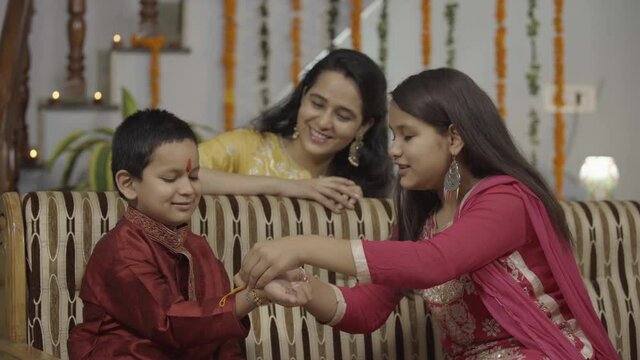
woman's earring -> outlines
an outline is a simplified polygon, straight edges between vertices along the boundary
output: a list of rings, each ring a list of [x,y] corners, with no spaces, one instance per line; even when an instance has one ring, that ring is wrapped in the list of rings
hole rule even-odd
[[[359,166],[360,151],[363,145],[363,136],[362,134],[358,134],[350,146],[348,160],[351,165],[355,167]]]
[[[444,189],[443,193],[445,200],[455,198],[457,201],[459,194],[459,189],[461,177],[458,164],[455,158],[455,155],[453,155],[453,159],[445,176],[444,181]]]
[[[296,139],[299,137],[299,133],[298,131],[297,124],[294,128],[293,134],[291,135],[291,139],[295,140]]]

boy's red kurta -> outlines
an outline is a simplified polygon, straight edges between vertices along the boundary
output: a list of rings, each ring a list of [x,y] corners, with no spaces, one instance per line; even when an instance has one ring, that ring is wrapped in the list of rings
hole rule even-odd
[[[84,322],[71,330],[68,343],[70,359],[101,359],[122,357],[142,359],[243,359],[240,342],[248,333],[248,318],[243,322],[237,319],[235,312],[235,298],[230,298],[223,309],[217,303],[230,289],[228,277],[223,266],[213,253],[206,240],[190,232],[186,226],[174,231],[152,220],[130,206],[123,219],[97,243],[85,271],[80,293],[84,306]]]

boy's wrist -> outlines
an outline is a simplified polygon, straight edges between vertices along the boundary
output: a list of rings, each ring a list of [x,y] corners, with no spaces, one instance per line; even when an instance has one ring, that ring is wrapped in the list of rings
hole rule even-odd
[[[258,307],[269,304],[270,300],[266,294],[263,290],[253,289],[248,289],[245,293],[245,297],[248,302],[256,307]]]

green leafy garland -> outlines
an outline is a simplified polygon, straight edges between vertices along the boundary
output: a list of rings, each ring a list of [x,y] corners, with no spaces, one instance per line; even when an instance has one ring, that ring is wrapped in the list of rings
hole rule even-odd
[[[453,68],[455,63],[455,50],[454,33],[455,27],[456,13],[458,5],[458,1],[449,1],[445,7],[445,16],[447,24],[447,28],[446,47],[447,56],[446,63],[447,67]]]
[[[384,73],[386,68],[387,52],[387,40],[388,18],[388,0],[382,0],[382,8],[377,28],[379,37],[379,55],[380,67]]]
[[[528,84],[528,92],[533,97],[537,97],[540,88],[539,81],[539,77],[541,66],[538,60],[537,47],[536,39],[538,34],[539,22],[535,16],[535,12],[537,4],[537,0],[529,0],[528,3],[528,12],[527,10],[528,22],[526,28],[528,37],[530,41],[531,53],[529,68],[526,77]],[[537,112],[533,106],[531,106],[529,112],[530,123],[529,124],[529,137],[532,147],[531,161],[534,166],[537,164],[537,158],[536,149],[539,144],[538,131],[539,121],[539,117]]]
[[[329,0],[329,7],[327,13],[327,28],[329,40],[328,49],[332,51],[335,47],[333,41],[336,36],[336,25],[339,12],[338,6],[339,0]]]
[[[267,4],[267,0],[262,0],[259,7],[260,21],[260,27],[259,38],[261,58],[261,63],[259,67],[258,78],[260,85],[261,106],[263,110],[269,105],[270,101],[268,81],[270,50],[269,41],[269,29],[268,24],[269,12]]]

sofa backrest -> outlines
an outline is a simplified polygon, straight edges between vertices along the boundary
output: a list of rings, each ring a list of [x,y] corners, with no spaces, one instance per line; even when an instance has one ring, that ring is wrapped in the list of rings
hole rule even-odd
[[[82,303],[78,296],[84,269],[94,246],[104,233],[113,227],[126,209],[126,203],[114,192],[36,192],[21,195],[21,205],[24,218],[28,296],[27,301],[27,340],[30,345],[62,358],[67,358],[66,340],[69,330],[74,324],[82,322]],[[355,209],[338,215],[311,201],[267,196],[203,196],[191,220],[192,232],[205,236],[217,257],[223,262],[230,277],[238,271],[242,258],[255,242],[277,238],[291,234],[319,234],[343,238],[387,239],[394,217],[390,200],[364,199],[358,202]],[[251,313],[251,330],[244,343],[248,359],[361,359],[404,358],[404,354],[416,354],[417,358],[428,358],[425,338],[435,339],[423,302],[408,299],[403,301],[384,326],[374,333],[365,335],[351,335],[317,323],[314,317],[297,308],[289,309],[274,305],[265,306]],[[354,285],[355,279],[318,269],[308,268],[311,273],[336,285]],[[437,351],[433,344],[428,351]]]
[[[19,301],[14,301],[11,311],[24,312],[28,315],[20,328],[24,329],[28,343],[58,357],[67,358],[66,341],[69,328],[82,321],[82,305],[78,293],[85,265],[95,244],[105,232],[112,228],[127,208],[116,192],[36,192],[24,194],[3,194],[0,215],[9,218],[2,234],[5,243],[3,249],[16,249],[16,239],[11,240],[11,234],[21,237],[26,265],[26,310],[19,310]],[[395,218],[391,200],[361,199],[355,208],[338,215],[311,201],[269,196],[204,196],[191,221],[192,231],[206,237],[213,250],[225,265],[229,276],[237,272],[243,256],[255,242],[272,239],[291,234],[320,234],[343,238],[386,239]],[[640,203],[633,201],[603,201],[599,202],[562,202],[575,242],[576,256],[593,303],[615,346],[625,359],[637,359],[640,338],[640,279]],[[251,314],[252,329],[245,342],[248,359],[400,359],[405,358],[442,359],[438,331],[420,299],[409,298],[404,300],[381,328],[372,334],[351,335],[317,323],[313,317],[299,309],[289,309],[273,305],[263,307]],[[308,268],[314,274],[337,285],[354,285],[355,279],[322,270]],[[7,203],[14,208],[7,211]]]

